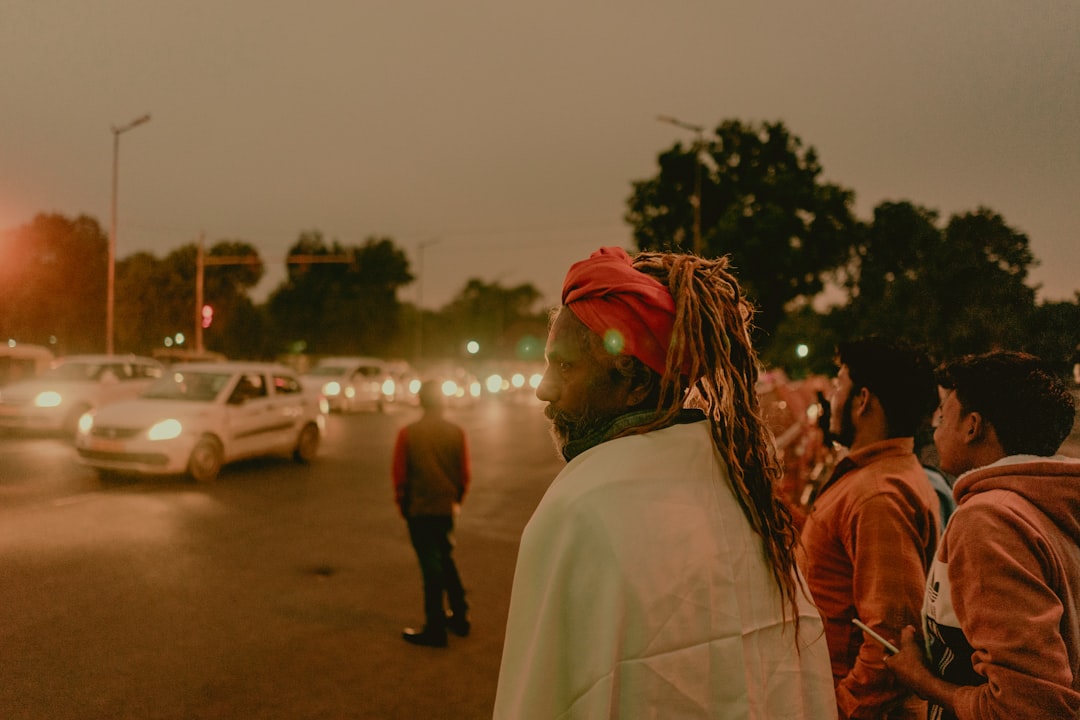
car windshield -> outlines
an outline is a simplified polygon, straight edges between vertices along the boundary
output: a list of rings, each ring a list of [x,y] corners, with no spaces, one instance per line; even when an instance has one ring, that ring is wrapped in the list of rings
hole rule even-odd
[[[346,374],[347,370],[346,366],[336,365],[321,365],[310,369],[307,374],[311,376],[326,377],[337,377]]]
[[[232,373],[193,371],[168,371],[142,394],[143,398],[152,399],[185,400],[199,402],[213,401],[233,377]]]
[[[99,379],[109,366],[103,363],[85,362],[64,362],[47,371],[43,377],[50,380],[73,381],[94,381]]]

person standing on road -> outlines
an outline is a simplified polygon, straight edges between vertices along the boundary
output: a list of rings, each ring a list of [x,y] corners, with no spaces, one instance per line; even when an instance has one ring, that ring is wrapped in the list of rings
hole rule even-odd
[[[896,644],[904,626],[919,617],[925,580],[939,536],[939,500],[914,450],[916,432],[937,404],[932,363],[922,352],[877,337],[841,343],[837,353],[839,367],[831,400],[830,435],[848,451],[816,495],[802,532],[803,556],[799,559],[816,604],[824,617],[839,718],[860,718],[922,720],[927,704],[898,683],[885,668],[883,647],[853,624],[855,618]]]
[[[940,402],[934,439],[943,471],[958,476],[953,491],[958,505],[949,522],[926,583],[923,610],[924,648],[916,641],[913,627],[903,630],[899,653],[885,662],[904,684],[929,701],[932,720],[991,718],[1076,718],[1080,712],[1080,460],[1056,454],[1075,423],[1075,402],[1062,380],[1046,370],[1037,357],[1013,351],[966,357],[938,369]]]
[[[684,718],[825,719],[836,715],[821,619],[807,595],[795,564],[796,529],[773,486],[782,473],[755,391],[759,367],[749,336],[751,308],[723,259],[708,260],[691,255],[644,252],[631,259],[622,248],[605,247],[570,268],[563,287],[562,306],[552,320],[546,347],[547,369],[535,395],[544,402],[557,449],[568,462],[549,488],[523,532],[514,578],[494,711],[495,720],[571,718]]]
[[[466,436],[462,428],[443,417],[444,403],[437,383],[429,381],[422,385],[418,394],[424,417],[401,429],[397,437],[393,455],[392,472],[396,503],[407,523],[411,541],[419,561],[423,583],[425,622],[423,629],[406,628],[402,634],[403,640],[416,645],[443,647],[447,646],[447,629],[462,638],[470,633],[464,589],[452,555],[454,518],[468,488],[470,477],[470,462]],[[444,596],[451,610],[448,616],[444,604]]]

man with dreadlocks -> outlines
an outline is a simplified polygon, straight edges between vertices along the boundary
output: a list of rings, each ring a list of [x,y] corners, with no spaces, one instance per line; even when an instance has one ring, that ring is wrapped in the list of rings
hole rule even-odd
[[[508,720],[571,718],[696,718],[815,719],[835,717],[836,711],[822,621],[805,593],[795,565],[796,529],[773,488],[781,473],[755,392],[759,366],[749,338],[751,309],[724,259],[713,261],[682,254],[642,253],[631,259],[622,249],[607,247],[571,267],[564,283],[561,308],[553,318],[546,349],[548,367],[536,394],[545,403],[556,446],[568,463],[551,485],[523,532],[514,580],[494,716]]]

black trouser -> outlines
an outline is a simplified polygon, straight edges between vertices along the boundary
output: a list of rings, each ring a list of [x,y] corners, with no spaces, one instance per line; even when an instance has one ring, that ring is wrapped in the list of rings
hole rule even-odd
[[[463,618],[467,610],[464,591],[458,571],[452,557],[453,543],[451,537],[454,519],[450,516],[417,516],[407,520],[411,540],[418,557],[423,579],[425,620],[427,629],[440,630],[445,626],[444,592],[452,613]]]

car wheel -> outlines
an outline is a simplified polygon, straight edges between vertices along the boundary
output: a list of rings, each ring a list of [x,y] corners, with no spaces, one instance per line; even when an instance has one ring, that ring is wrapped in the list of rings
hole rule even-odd
[[[223,452],[220,442],[211,436],[203,436],[196,444],[190,456],[188,466],[188,473],[196,482],[205,483],[214,481],[220,472],[223,462]]]
[[[307,464],[314,460],[320,443],[320,434],[317,426],[313,423],[308,423],[301,431],[295,448],[293,454],[295,460],[300,463]]]

